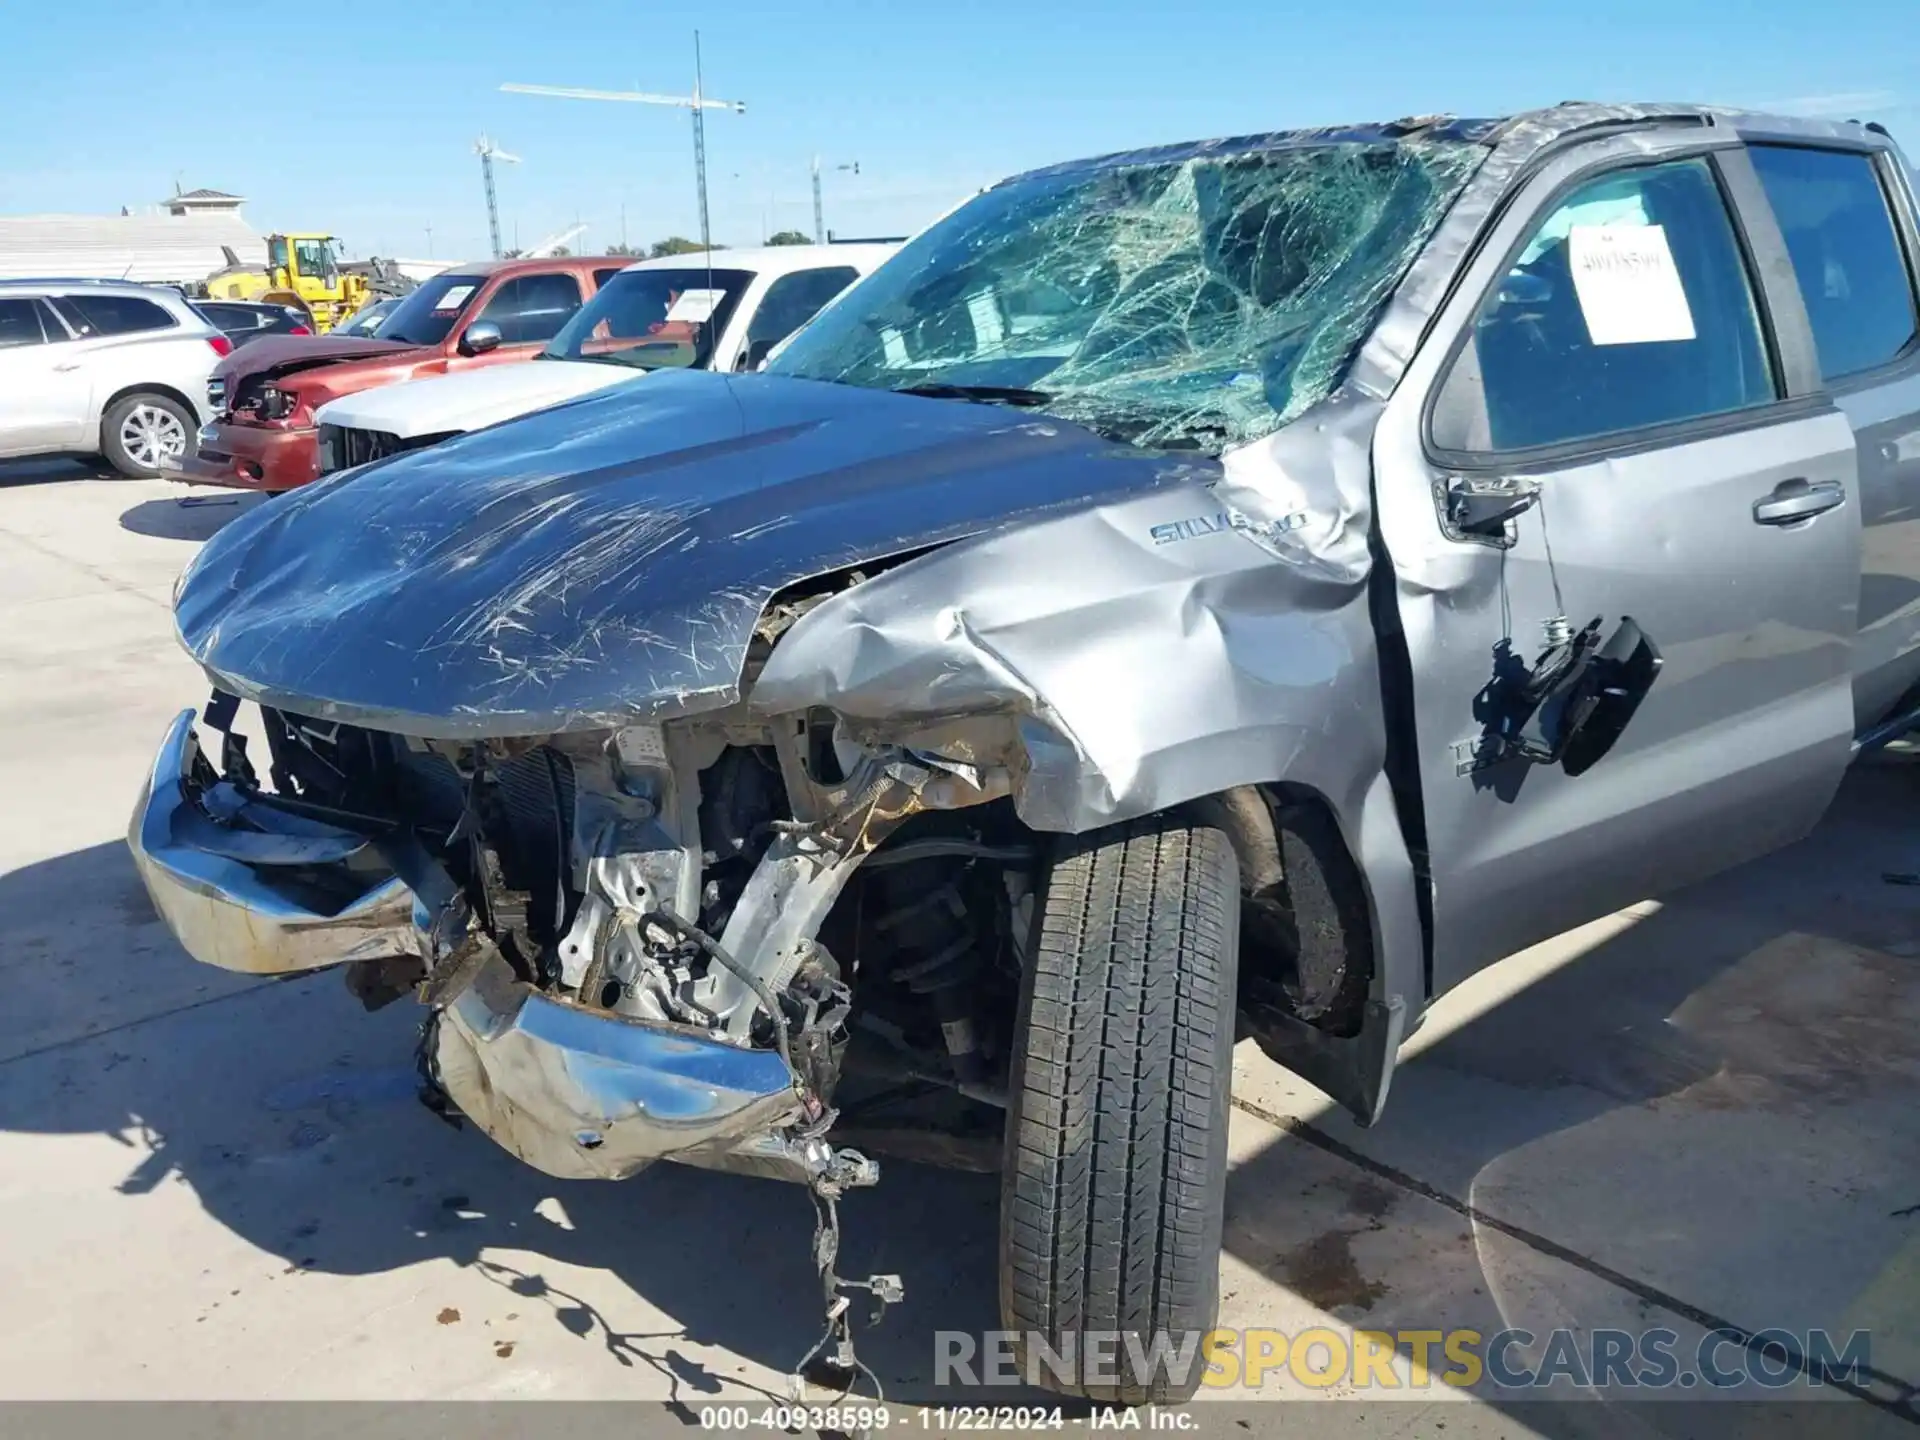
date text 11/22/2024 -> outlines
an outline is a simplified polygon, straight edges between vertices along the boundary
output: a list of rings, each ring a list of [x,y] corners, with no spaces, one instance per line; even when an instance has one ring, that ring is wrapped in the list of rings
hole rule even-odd
[[[898,1411],[883,1405],[822,1405],[702,1406],[697,1415],[701,1429],[723,1431],[766,1430],[793,1433],[867,1434],[894,1428],[942,1433],[961,1431],[1062,1431],[1070,1424],[1062,1407],[968,1405],[901,1407]],[[1074,1428],[1187,1432],[1198,1429],[1198,1418],[1189,1410],[1151,1406],[1139,1409],[1096,1410],[1072,1420]]]

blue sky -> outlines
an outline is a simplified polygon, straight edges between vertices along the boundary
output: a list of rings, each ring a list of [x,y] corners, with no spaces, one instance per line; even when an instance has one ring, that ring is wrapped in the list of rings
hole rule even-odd
[[[527,245],[580,219],[591,227],[576,249],[603,247],[626,235],[635,243],[698,229],[686,112],[502,94],[502,81],[685,93],[692,81],[692,28],[702,29],[707,93],[748,103],[746,115],[712,113],[707,124],[715,239],[752,244],[766,229],[811,228],[808,159],[861,163],[860,176],[829,174],[827,220],[840,233],[899,233],[923,223],[982,183],[1036,164],[1148,142],[1437,111],[1492,115],[1565,98],[1697,99],[1883,119],[1920,159],[1920,0],[1855,0],[1843,7],[1800,0],[1611,0],[1595,7],[1562,0],[1377,0],[1354,6],[1275,0],[974,0],[952,5],[876,0],[722,0],[692,7],[635,0],[328,0],[316,7],[192,0],[0,0],[0,213],[105,212],[154,202],[180,183],[241,192],[257,228],[336,231],[354,254],[426,254],[482,256],[487,232],[474,137],[486,131],[525,161],[499,173],[503,230]],[[280,19],[315,16],[287,40]]]

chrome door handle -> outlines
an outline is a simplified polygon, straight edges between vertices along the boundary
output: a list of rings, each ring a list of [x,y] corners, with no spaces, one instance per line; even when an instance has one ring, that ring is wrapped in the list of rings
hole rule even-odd
[[[62,373],[72,372],[81,368],[79,362],[56,363],[52,368],[55,372]]]
[[[1827,481],[1811,484],[1803,479],[1792,479],[1781,483],[1767,496],[1755,502],[1751,508],[1755,523],[1773,526],[1784,526],[1808,519],[1843,505],[1845,501],[1845,489],[1839,481]]]

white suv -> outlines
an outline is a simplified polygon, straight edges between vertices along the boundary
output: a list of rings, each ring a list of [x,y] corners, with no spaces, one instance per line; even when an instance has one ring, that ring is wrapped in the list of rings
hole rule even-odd
[[[211,418],[206,385],[213,366],[231,350],[231,341],[172,289],[130,283],[81,280],[0,280],[0,458],[54,453],[99,454],[124,475],[157,476],[163,460],[188,454],[200,425]]]

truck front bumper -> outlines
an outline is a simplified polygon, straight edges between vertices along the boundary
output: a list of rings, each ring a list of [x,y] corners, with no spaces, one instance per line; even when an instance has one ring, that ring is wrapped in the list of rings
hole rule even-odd
[[[510,1152],[548,1174],[566,1178],[622,1178],[661,1158],[804,1181],[836,1162],[826,1141],[785,1133],[803,1109],[793,1073],[777,1054],[716,1039],[701,1029],[643,1022],[549,996],[521,982],[495,952],[431,1019],[432,1078],[473,1122]],[[296,973],[353,961],[429,954],[428,917],[363,836],[248,800],[201,763],[194,711],[187,710],[169,725],[129,826],[128,845],[155,907],[188,953],[203,963],[250,974]]]
[[[354,960],[416,953],[412,894],[377,861],[364,837],[239,801],[217,818],[189,789],[200,753],[191,709],[170,724],[130,822],[128,841],[135,864],[160,915],[193,958],[221,968],[251,974],[293,973]]]

